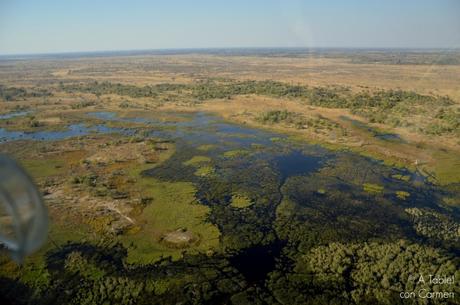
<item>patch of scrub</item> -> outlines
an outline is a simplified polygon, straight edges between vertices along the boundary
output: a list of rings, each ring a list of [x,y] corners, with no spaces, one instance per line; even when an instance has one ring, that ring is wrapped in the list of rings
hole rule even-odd
[[[384,188],[385,187],[376,184],[366,183],[364,183],[363,186],[363,190],[368,193],[373,194],[380,194],[383,192]]]
[[[245,208],[251,206],[253,203],[248,197],[242,194],[237,193],[233,193],[235,194],[232,194],[231,205],[236,208]]]
[[[409,175],[395,174],[391,176],[392,178],[403,181],[407,182],[409,181],[411,177]]]
[[[252,143],[251,146],[252,149],[259,150],[263,149],[265,146],[261,144],[257,143]]]
[[[321,188],[317,190],[317,193],[321,195],[325,195],[326,194],[326,190],[322,188]]]
[[[396,191],[396,195],[399,199],[406,200],[410,195],[410,193],[405,191]]]
[[[144,208],[141,214],[136,219],[138,223],[142,224],[142,229],[137,232],[120,237],[122,241],[128,248],[128,262],[133,263],[150,263],[155,261],[162,257],[166,257],[170,256],[174,259],[180,259],[183,249],[178,249],[169,247],[162,242],[166,234],[182,229],[194,235],[200,237],[199,243],[191,245],[186,251],[190,253],[204,253],[210,250],[214,250],[218,247],[220,234],[218,228],[205,220],[210,211],[209,207],[201,205],[196,202],[195,196],[196,190],[191,182],[164,182],[151,178],[143,178],[144,182],[150,186],[145,189],[145,196],[153,197],[153,201]]]
[[[215,170],[214,167],[210,166],[202,166],[196,170],[194,174],[197,176],[202,177],[209,176],[213,174],[214,174]]]
[[[233,158],[242,157],[248,155],[250,152],[247,150],[237,149],[239,150],[234,150],[228,151],[223,154],[225,158]]]
[[[460,207],[460,198],[458,197],[444,197],[442,200],[445,205],[452,207]]]
[[[214,149],[217,148],[217,145],[213,144],[203,144],[205,145],[200,145],[197,149],[201,151],[209,151]]]
[[[423,236],[440,240],[451,241],[457,243],[460,241],[460,223],[453,218],[449,215],[445,215],[432,210],[416,208],[408,208],[404,211],[411,216],[414,228],[418,234]]]
[[[201,164],[206,163],[211,161],[211,158],[210,158],[206,156],[194,156],[189,160],[183,163],[184,165],[189,166],[198,166]]]

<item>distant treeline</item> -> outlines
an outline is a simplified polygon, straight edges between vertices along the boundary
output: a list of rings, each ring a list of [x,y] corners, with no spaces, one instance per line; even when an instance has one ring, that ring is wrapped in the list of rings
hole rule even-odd
[[[8,101],[12,101],[25,100],[26,98],[35,97],[42,97],[51,96],[52,94],[48,90],[44,89],[30,89],[11,87],[6,87],[2,85],[0,85],[0,100]]]
[[[460,52],[428,52],[430,53],[422,52],[368,52],[366,53],[356,53],[348,55],[351,59],[351,63],[363,64],[368,63],[388,64],[399,65],[460,65]]]
[[[205,80],[189,84],[172,84],[166,83],[143,87],[132,85],[103,82],[84,83],[68,85],[61,84],[60,88],[68,93],[80,92],[91,93],[99,96],[105,94],[114,94],[136,98],[148,97],[155,98],[167,93],[174,93],[176,97],[195,102],[200,102],[213,99],[228,99],[240,95],[263,95],[278,98],[295,99],[302,103],[321,107],[350,109],[352,113],[364,117],[372,123],[382,123],[397,127],[411,127],[422,133],[437,135],[453,133],[460,134],[460,112],[451,98],[444,96],[423,95],[412,91],[396,90],[388,90],[366,91],[354,93],[348,88],[339,86],[319,87],[313,87],[297,84],[292,84],[268,80],[260,81]],[[417,114],[422,115],[428,119],[419,126],[407,118]]]
[[[103,82],[84,83],[68,85],[61,84],[60,88],[70,93],[79,92],[91,93],[96,95],[109,94],[116,94],[133,98],[148,97],[157,97],[159,94],[167,92],[178,92],[183,93],[187,92],[190,96],[202,101],[212,99],[217,99],[230,98],[237,95],[246,95],[250,94],[267,95],[278,97],[302,97],[306,98],[310,97],[312,89],[305,86],[291,85],[280,82],[270,81],[244,81],[240,82],[226,81],[220,82],[210,80],[206,81],[202,81],[192,84],[172,84],[166,83],[142,87],[117,83]]]
[[[190,84],[173,84],[165,83],[142,87],[131,85],[102,82],[87,83],[59,86],[67,92],[84,92],[98,95],[109,94],[115,94],[134,98],[147,97],[155,97],[164,92],[177,92],[187,94],[201,101],[212,99],[228,99],[238,95],[264,95],[282,98],[300,98],[313,105],[331,108],[357,108],[368,107],[391,108],[402,102],[408,102],[422,104],[437,104],[445,107],[456,103],[448,97],[423,95],[411,91],[395,90],[382,90],[374,92],[368,92],[353,94],[349,88],[339,86],[329,87],[311,87],[304,85],[297,85],[268,80],[262,81],[218,81],[209,80]]]
[[[171,84],[165,83],[152,86],[146,86],[142,87],[117,83],[116,84],[108,82],[96,82],[90,83],[83,83],[68,85],[60,84],[60,88],[69,93],[81,92],[94,94],[98,96],[106,94],[115,94],[123,96],[128,96],[134,98],[153,97],[157,97],[161,93],[169,91],[176,91],[181,90],[186,88],[188,86],[181,84]]]

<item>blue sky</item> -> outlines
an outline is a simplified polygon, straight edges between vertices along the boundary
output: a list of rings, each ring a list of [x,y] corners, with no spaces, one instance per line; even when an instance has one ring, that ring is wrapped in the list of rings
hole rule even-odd
[[[188,0],[149,1],[145,0],[0,0],[0,54],[15,54],[86,51],[178,48],[236,47],[355,47],[460,48],[460,0],[454,0],[310,0]]]

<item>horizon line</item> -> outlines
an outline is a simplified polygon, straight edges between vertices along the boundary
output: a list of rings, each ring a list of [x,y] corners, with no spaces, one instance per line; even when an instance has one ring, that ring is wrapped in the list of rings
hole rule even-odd
[[[210,51],[241,50],[239,51],[248,50],[307,50],[351,50],[374,51],[394,50],[405,51],[460,51],[460,47],[377,47],[367,47],[361,46],[357,47],[347,46],[317,46],[313,47],[303,46],[236,46],[234,47],[187,47],[165,48],[150,48],[128,49],[95,50],[60,51],[53,52],[8,53],[0,53],[0,58],[17,57],[49,57],[63,55],[85,55],[111,53],[128,53],[132,52],[141,53],[139,55],[146,52],[179,52]],[[160,55],[168,55],[166,54],[157,54]]]

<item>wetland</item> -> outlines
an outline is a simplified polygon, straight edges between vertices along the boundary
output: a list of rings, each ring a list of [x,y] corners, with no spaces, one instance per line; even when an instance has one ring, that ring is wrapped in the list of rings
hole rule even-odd
[[[192,66],[200,58],[219,70],[225,58],[234,62],[227,72],[235,79],[211,79],[197,67],[187,75],[190,66],[185,65],[178,72],[170,57],[126,57],[55,60],[55,66],[41,79],[21,80],[22,62],[10,63],[8,77],[3,74],[3,107],[0,116],[0,151],[17,159],[33,178],[45,201],[51,220],[47,243],[19,266],[3,251],[0,256],[0,291],[3,298],[22,304],[405,304],[399,296],[400,291],[449,291],[459,295],[460,219],[460,189],[457,97],[430,95],[420,87],[421,93],[384,89],[356,92],[356,88],[326,87],[287,83],[290,76],[276,72],[281,81],[236,79],[248,62],[254,62],[254,75],[264,75],[264,58],[212,56],[200,54],[171,56]],[[413,278],[415,274],[431,274],[435,277],[455,276],[454,284],[420,283]],[[118,84],[106,80],[107,67],[127,72],[126,80]],[[156,64],[157,72],[126,71],[133,63]],[[434,110],[439,114],[425,125],[414,128],[418,115]],[[400,111],[408,106],[419,110],[417,115],[402,118]],[[39,70],[47,64],[42,60],[30,60],[29,64]],[[430,135],[430,124],[439,124],[435,134]],[[284,58],[277,59],[279,65],[292,65]],[[360,64],[350,63],[350,71]],[[135,72],[145,75],[142,82]]]

